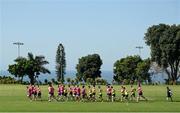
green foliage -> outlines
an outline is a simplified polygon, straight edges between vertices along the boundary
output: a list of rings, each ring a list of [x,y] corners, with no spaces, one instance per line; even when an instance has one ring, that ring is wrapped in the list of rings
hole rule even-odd
[[[33,84],[35,83],[35,79],[40,75],[40,73],[46,74],[44,73],[50,73],[50,71],[46,68],[43,66],[46,64],[48,64],[48,61],[44,60],[46,58],[43,56],[36,56],[34,57],[32,53],[28,53],[28,57],[26,58],[20,58],[22,57],[15,59],[15,64],[9,65],[8,71],[12,74],[16,76],[14,77],[22,77],[26,75],[28,75],[28,76],[30,79],[30,83]]]
[[[75,84],[75,80],[72,79],[71,81],[71,85],[74,85]]]
[[[32,53],[28,53],[27,63],[26,68],[26,73],[30,79],[30,83],[33,84],[34,84],[36,77],[39,77],[37,76],[41,74],[40,73],[46,74],[44,73],[50,73],[50,72],[46,67],[45,69],[44,65],[48,64],[48,61],[46,61],[44,56],[36,56],[34,57]]]
[[[94,82],[92,78],[88,78],[87,77],[86,82],[88,85],[93,85],[93,81]]]
[[[75,84],[79,84],[80,80],[79,82],[79,79],[75,78],[75,80],[74,78]]]
[[[23,78],[26,74],[26,67],[27,59],[22,57],[18,57],[20,58],[15,59],[16,64],[10,65],[9,66],[8,71],[13,75],[16,77],[20,78],[20,81],[22,84]]]
[[[137,81],[141,80],[143,81],[148,80],[150,83],[150,74],[148,72],[150,68],[150,61],[149,59],[143,60],[139,57],[141,56],[128,56],[125,58],[121,58],[123,59],[117,60],[114,64],[114,77],[113,77],[116,82],[126,84],[132,83],[131,84],[136,80]]]
[[[80,81],[85,81],[86,83],[87,79],[87,78],[91,78],[94,82],[95,80],[95,78],[100,77],[101,77],[101,73],[100,69],[102,64],[102,61],[99,55],[97,54],[94,54],[90,55],[80,58],[78,63],[76,67],[77,71],[77,75],[76,76],[79,80]]]
[[[137,79],[136,73],[135,69],[136,70],[138,63],[142,61],[142,59],[138,56],[129,56],[125,58],[123,58],[121,59],[116,61],[114,64],[114,71],[113,69],[114,73],[114,77],[113,77],[115,81],[120,82],[122,83],[124,79],[130,80],[134,80],[133,81]]]
[[[9,76],[0,76],[0,84],[15,84],[19,82],[15,79]],[[21,81],[21,83],[22,83],[22,82]]]
[[[57,49],[56,56],[56,68],[57,80],[62,83],[64,83],[65,80],[64,79],[66,65],[65,52],[64,46],[61,44],[60,43]]]
[[[46,78],[44,81],[45,84],[48,84],[48,80]]]
[[[53,77],[51,80],[52,83],[57,85],[58,83]]]
[[[67,78],[66,80],[69,85],[71,81],[71,78]]]
[[[150,46],[151,52],[152,61],[154,61],[160,66],[166,69],[167,69],[169,66],[171,70],[170,74],[168,71],[166,71],[169,76],[169,80],[173,80],[175,84],[176,82],[176,81],[180,76],[178,73],[179,73],[180,59],[180,25],[172,25],[161,24],[157,25],[154,25],[148,28],[147,33],[146,31],[144,39],[146,40],[146,44]]]
[[[107,80],[100,78],[96,78],[95,83],[98,85],[107,85],[108,84]]]
[[[135,68],[136,75],[138,79],[139,80],[143,81],[144,80],[148,80],[148,82],[151,82],[150,73],[148,73],[148,72],[150,68],[150,63],[151,65],[150,59],[147,59],[143,61],[138,63],[137,66],[136,70]]]

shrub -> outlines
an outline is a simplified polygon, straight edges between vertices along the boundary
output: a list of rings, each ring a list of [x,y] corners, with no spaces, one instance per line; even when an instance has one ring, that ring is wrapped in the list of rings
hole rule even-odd
[[[16,84],[21,83],[14,78],[9,76],[0,76],[0,84]]]

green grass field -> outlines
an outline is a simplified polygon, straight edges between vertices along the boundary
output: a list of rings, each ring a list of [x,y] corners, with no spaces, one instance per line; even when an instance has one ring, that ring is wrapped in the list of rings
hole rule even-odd
[[[57,101],[52,102],[48,102],[47,99],[48,96],[47,91],[47,86],[41,86],[42,91],[42,95],[43,101],[35,101],[31,102],[27,99],[26,95],[26,86],[20,85],[0,85],[0,112],[122,112],[120,111],[127,112],[161,112],[180,112],[180,86],[170,86],[173,92],[173,98],[174,102],[167,102],[166,99],[166,86],[143,86],[144,94],[149,100],[150,101],[140,101],[139,103],[133,102],[84,102],[55,102]],[[116,93],[117,97],[121,97],[120,96],[119,90],[120,86],[115,86],[116,90]],[[130,89],[130,86],[127,86],[128,89]],[[106,98],[105,95],[104,93],[104,98]],[[104,85],[104,89],[105,91],[105,87]]]

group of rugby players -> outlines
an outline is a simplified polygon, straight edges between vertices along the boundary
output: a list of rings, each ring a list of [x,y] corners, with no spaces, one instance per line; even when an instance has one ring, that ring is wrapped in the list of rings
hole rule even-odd
[[[104,100],[103,97],[103,91],[100,85],[97,89],[96,89],[95,85],[91,86],[88,86],[87,90],[84,85],[81,87],[78,85],[74,86],[76,85],[71,86],[71,85],[66,86],[62,84],[59,84],[57,90],[58,95],[56,97],[55,94],[55,89],[52,84],[53,83],[49,83],[48,92],[48,101],[56,100],[57,101],[83,101],[81,102],[90,101],[98,101],[102,102],[105,101],[110,101],[112,102],[120,100],[121,101],[127,101],[131,100],[131,101],[135,100],[138,102],[140,98],[141,97],[147,100],[143,95],[142,87],[139,84],[138,86],[137,93],[138,91],[137,101],[135,96],[136,92],[136,87],[135,89],[132,85],[130,91],[127,91],[126,87],[122,85],[120,91],[121,95],[120,99],[116,98],[116,90],[111,85],[107,85],[106,93],[107,95],[107,100]],[[27,88],[28,96],[30,100],[41,100],[41,91],[38,85],[37,87],[34,85],[28,85]]]
[[[41,97],[41,90],[38,84],[38,86],[37,86],[30,84],[31,85],[27,86],[27,95],[30,100],[42,100]]]

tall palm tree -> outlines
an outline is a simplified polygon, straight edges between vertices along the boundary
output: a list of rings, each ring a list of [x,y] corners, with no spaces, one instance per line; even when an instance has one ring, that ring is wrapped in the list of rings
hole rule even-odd
[[[50,75],[50,71],[45,67],[43,66],[50,63],[49,62],[45,60],[45,57],[40,55],[41,56],[35,56],[31,53],[28,53],[27,64],[26,63],[27,74],[30,79],[30,83],[33,84],[34,84],[36,79],[40,73],[47,74],[45,73],[49,73]]]

